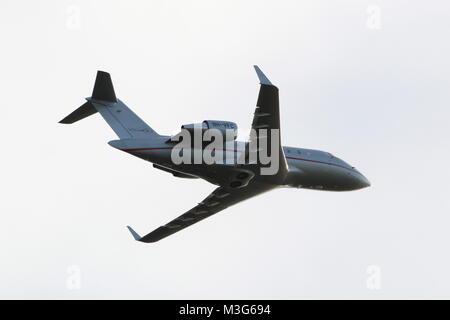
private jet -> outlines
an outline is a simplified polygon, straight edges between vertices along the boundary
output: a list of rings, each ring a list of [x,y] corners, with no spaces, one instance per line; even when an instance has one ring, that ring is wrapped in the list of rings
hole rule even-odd
[[[327,191],[344,191],[357,190],[370,186],[368,179],[354,167],[328,152],[302,148],[281,146],[280,127],[279,90],[264,74],[258,66],[254,66],[260,83],[260,88],[251,126],[253,134],[247,141],[236,141],[237,126],[233,121],[207,120],[200,123],[183,125],[181,129],[193,135],[201,136],[208,130],[216,130],[226,136],[220,143],[222,148],[215,148],[216,156],[222,160],[209,163],[194,161],[174,162],[174,155],[182,153],[193,154],[199,151],[208,150],[208,144],[203,141],[199,144],[190,142],[189,147],[179,148],[180,138],[172,135],[160,135],[141,119],[120,100],[116,96],[109,72],[98,71],[92,95],[83,105],[64,118],[60,123],[71,124],[98,112],[117,135],[119,139],[107,142],[113,147],[152,163],[154,168],[164,171],[178,178],[195,179],[203,179],[217,186],[211,194],[193,208],[166,224],[143,236],[127,226],[135,240],[147,243],[156,242],[227,208],[240,202],[280,187],[300,188]],[[276,161],[275,171],[269,173],[262,171],[272,165],[258,160],[257,153],[264,149],[269,152]],[[224,134],[230,130],[233,134]],[[268,132],[278,133],[273,135]]]

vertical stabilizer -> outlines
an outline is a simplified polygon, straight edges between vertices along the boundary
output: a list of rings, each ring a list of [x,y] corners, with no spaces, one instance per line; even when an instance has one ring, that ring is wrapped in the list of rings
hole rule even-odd
[[[159,136],[156,132],[141,119],[121,101],[117,99],[115,93],[110,74],[103,71],[98,71],[93,91],[91,97],[86,99],[88,101],[59,122],[61,123],[70,124],[83,119],[95,113],[99,112],[104,119],[114,131],[121,139],[144,138],[153,138]]]

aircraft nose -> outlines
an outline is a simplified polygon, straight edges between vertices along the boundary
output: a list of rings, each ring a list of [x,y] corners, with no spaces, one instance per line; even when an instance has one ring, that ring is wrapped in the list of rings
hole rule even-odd
[[[365,176],[358,172],[359,173],[354,174],[356,184],[356,188],[354,189],[360,189],[365,188],[371,186],[370,182],[369,181]]]

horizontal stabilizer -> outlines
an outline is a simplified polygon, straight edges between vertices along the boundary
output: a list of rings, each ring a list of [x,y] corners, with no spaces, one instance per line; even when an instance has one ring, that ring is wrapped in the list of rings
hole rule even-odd
[[[99,112],[103,118],[114,131],[121,139],[142,138],[152,138],[160,136],[121,101],[116,98],[110,74],[102,71],[98,71],[95,82],[92,97],[86,98],[87,102],[62,120],[59,123],[70,124],[85,118],[97,112]]]
[[[71,124],[78,121],[83,119],[97,112],[96,108],[88,101],[89,102],[87,102],[77,109],[60,121],[58,122],[60,123],[67,124]]]

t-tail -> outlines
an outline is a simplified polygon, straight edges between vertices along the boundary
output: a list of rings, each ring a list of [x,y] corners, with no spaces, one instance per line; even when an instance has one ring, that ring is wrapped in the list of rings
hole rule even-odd
[[[111,78],[108,72],[98,71],[92,95],[91,97],[86,98],[87,102],[60,121],[60,123],[71,124],[99,112],[104,119],[114,131],[120,139],[147,138],[153,138],[159,136],[156,132],[141,119],[121,101],[116,97]]]

